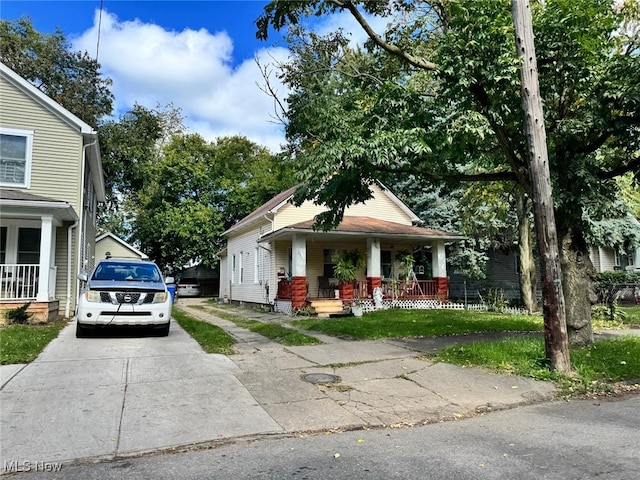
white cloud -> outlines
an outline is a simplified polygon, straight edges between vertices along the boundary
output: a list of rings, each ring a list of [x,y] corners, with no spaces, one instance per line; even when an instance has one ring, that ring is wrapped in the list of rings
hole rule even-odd
[[[158,25],[135,20],[120,20],[114,15],[103,9],[102,15],[98,58],[104,75],[112,79],[116,115],[123,113],[137,103],[150,108],[171,103],[182,111],[189,132],[198,133],[210,141],[223,136],[242,135],[276,153],[285,142],[282,125],[275,123],[274,116],[275,111],[274,100],[259,88],[265,83],[258,66],[252,58],[235,67],[233,60],[233,39],[225,32],[211,33],[205,29],[176,31],[168,30]],[[352,36],[352,42],[361,44],[366,37],[362,29],[347,12],[321,19],[315,26],[317,32],[323,34],[341,27]],[[72,42],[75,49],[95,53],[98,36],[99,11],[95,10],[94,26],[83,33]],[[267,48],[255,53],[262,65],[273,65],[288,58],[288,50],[284,48]],[[286,97],[287,89],[271,74],[271,81],[281,101]],[[368,17],[373,27],[382,32],[386,23],[385,19]]]
[[[209,140],[223,136],[242,135],[276,153],[284,142],[283,126],[273,124],[273,100],[259,88],[264,82],[257,64],[251,59],[233,68],[233,41],[226,32],[211,33],[204,29],[197,30],[169,31],[160,26],[139,21],[121,21],[114,15],[103,10],[100,37],[99,61],[104,75],[113,80],[112,90],[117,114],[123,113],[136,103],[152,108],[171,103],[182,110],[187,128]],[[98,17],[96,12],[93,27],[74,40],[74,48],[93,52],[96,48]],[[287,49],[277,48],[260,52],[260,57],[286,59]]]

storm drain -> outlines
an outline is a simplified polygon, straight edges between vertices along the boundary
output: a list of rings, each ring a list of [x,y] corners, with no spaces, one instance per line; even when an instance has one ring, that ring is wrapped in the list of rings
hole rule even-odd
[[[302,376],[302,379],[307,382],[314,384],[324,384],[337,383],[341,380],[339,376],[330,374],[322,373],[313,373],[307,374]]]

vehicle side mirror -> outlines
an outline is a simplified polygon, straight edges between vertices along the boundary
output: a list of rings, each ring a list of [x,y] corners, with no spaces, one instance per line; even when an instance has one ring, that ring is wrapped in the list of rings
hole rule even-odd
[[[166,277],[165,282],[165,284],[174,284],[175,282],[174,277],[168,276],[170,277]]]
[[[86,272],[80,272],[77,276],[78,280],[85,282],[89,281],[88,280],[88,276]]]

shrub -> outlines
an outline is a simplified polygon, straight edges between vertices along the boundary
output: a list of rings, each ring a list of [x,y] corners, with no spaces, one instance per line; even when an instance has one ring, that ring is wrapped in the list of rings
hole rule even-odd
[[[10,324],[22,324],[20,325],[28,324],[33,314],[26,312],[32,302],[29,302],[21,306],[6,311],[6,317]]]

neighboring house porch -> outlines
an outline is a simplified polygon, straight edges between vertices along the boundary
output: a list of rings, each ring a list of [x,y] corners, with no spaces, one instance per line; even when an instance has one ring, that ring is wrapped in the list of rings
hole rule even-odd
[[[353,299],[372,299],[375,289],[380,287],[383,299],[406,300],[446,300],[448,296],[448,282],[446,268],[445,240],[453,240],[461,237],[416,226],[399,224],[366,217],[345,217],[340,225],[330,232],[313,232],[313,221],[298,223],[264,236],[260,239],[260,244],[269,243],[275,247],[275,257],[282,260],[276,265],[278,276],[276,302],[290,301],[293,308],[298,308],[317,298],[338,298],[347,301]],[[334,251],[358,249],[366,259],[366,265],[358,271],[358,278],[350,285],[341,284],[333,277]],[[409,253],[419,246],[430,246],[432,271],[425,276],[423,265],[407,275],[402,273],[397,256],[399,252]]]
[[[38,320],[45,321],[58,314],[59,304],[56,293],[59,277],[64,275],[67,269],[66,255],[60,254],[56,260],[56,251],[64,250],[67,243],[67,232],[63,225],[71,225],[78,220],[77,214],[68,203],[20,191],[3,189],[0,193],[0,205],[2,209],[2,219],[0,227],[0,309],[11,309],[31,301],[29,312],[34,313]]]

